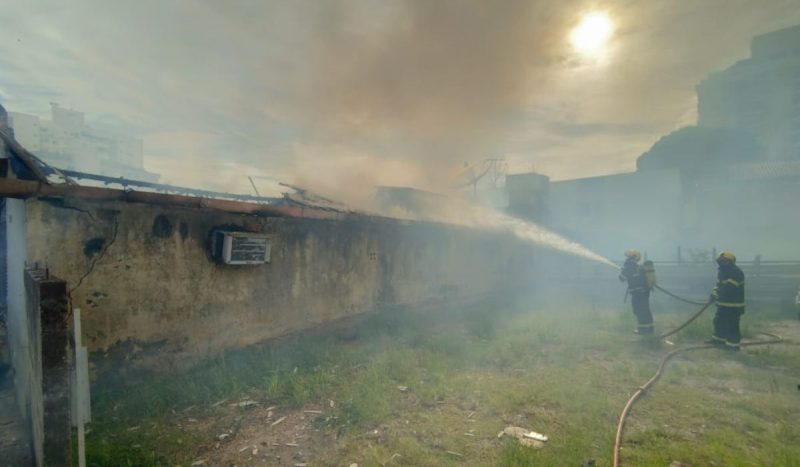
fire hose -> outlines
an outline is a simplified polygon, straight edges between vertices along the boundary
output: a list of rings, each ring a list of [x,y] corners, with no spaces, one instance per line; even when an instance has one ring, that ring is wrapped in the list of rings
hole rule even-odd
[[[613,467],[620,467],[620,451],[624,426],[625,422],[634,403],[660,378],[667,363],[672,357],[684,351],[713,348],[713,345],[703,344],[690,346],[674,350],[666,354],[662,359],[655,374],[644,384],[638,388],[628,400],[624,407],[619,419],[615,439],[613,455]],[[696,302],[679,296],[655,284],[654,287],[672,297],[686,303],[699,305],[703,306],[698,311],[682,324],[672,330],[658,336],[661,339],[668,337],[677,333],[690,324],[709,308],[712,302],[704,303]],[[757,341],[742,342],[740,346],[750,346],[783,343],[783,338],[776,334],[764,332],[760,333],[769,336],[773,339]]]
[[[693,315],[689,319],[679,326],[672,330],[657,336],[661,339],[671,336],[677,333],[686,327],[690,324],[696,319],[704,312],[705,312],[712,303],[710,302],[705,304]]]
[[[667,363],[671,358],[677,354],[685,351],[709,348],[712,348],[716,346],[704,344],[705,345],[698,345],[690,346],[674,350],[665,355],[662,359],[655,374],[644,384],[638,388],[628,400],[623,409],[618,422],[613,451],[613,467],[620,467],[620,451],[624,426],[625,422],[634,403],[660,378]],[[772,337],[772,339],[757,341],[750,341],[742,342],[740,346],[750,346],[775,344],[784,342],[783,338],[776,334],[762,332],[762,334]],[[696,318],[701,313],[697,313],[692,319]],[[707,303],[701,312],[708,307]]]
[[[680,301],[690,304],[701,306],[706,304],[704,303],[691,300],[681,297],[663,288],[656,284],[653,287]]]
[[[663,288],[656,284],[654,287],[655,288],[676,299],[685,303],[697,305],[702,307],[698,311],[682,324],[676,328],[658,336],[661,339],[674,335],[686,327],[706,311],[712,302],[703,303],[690,300],[679,296]]]

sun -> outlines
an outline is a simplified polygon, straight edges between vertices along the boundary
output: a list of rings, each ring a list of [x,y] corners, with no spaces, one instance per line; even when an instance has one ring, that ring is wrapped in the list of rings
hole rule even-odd
[[[601,55],[605,50],[609,40],[614,32],[614,24],[607,14],[600,12],[592,12],[585,15],[580,22],[570,33],[570,41],[577,51],[585,55],[594,57]]]

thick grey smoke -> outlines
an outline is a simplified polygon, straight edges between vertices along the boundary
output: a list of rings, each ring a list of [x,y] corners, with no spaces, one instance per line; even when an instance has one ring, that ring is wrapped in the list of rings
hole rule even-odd
[[[560,45],[554,42],[553,30],[565,31],[566,23],[553,8],[526,1],[490,2],[470,0],[457,3],[422,1],[386,3],[358,2],[327,2],[308,5],[313,21],[304,48],[299,51],[307,60],[300,80],[286,85],[296,91],[286,106],[297,120],[307,122],[313,141],[329,143],[332,148],[342,145],[368,156],[374,167],[364,166],[360,157],[338,157],[337,177],[323,181],[322,191],[373,184],[409,184],[434,189],[449,188],[455,181],[453,172],[464,162],[497,156],[512,121],[522,113],[530,101],[530,90],[545,86],[548,62],[557,59]],[[298,170],[303,182],[314,185],[313,171]],[[315,154],[311,161],[323,160],[324,154]]]
[[[165,182],[234,191],[250,191],[247,175],[270,177],[326,190],[330,194],[360,186],[396,184],[438,189],[452,185],[453,172],[465,161],[504,155],[512,172],[536,169],[557,179],[634,169],[634,160],[662,135],[694,121],[694,86],[707,75],[746,56],[751,36],[800,22],[796,0],[763,0],[754,8],[749,0],[708,0],[701,2],[633,1],[600,3],[579,1],[445,1],[312,0],[283,1],[211,0],[114,2],[83,0],[77,2],[4,0],[0,20],[0,98],[10,110],[47,116],[51,100],[87,113],[88,120],[105,120],[144,137],[146,168],[163,174]],[[591,9],[607,10],[616,26],[607,63],[600,67],[581,64],[568,43],[569,30]]]

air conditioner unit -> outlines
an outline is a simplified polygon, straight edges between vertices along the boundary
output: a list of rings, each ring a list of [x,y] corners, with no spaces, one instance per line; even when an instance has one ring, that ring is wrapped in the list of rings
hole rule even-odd
[[[267,235],[247,232],[227,231],[214,231],[214,256],[217,261],[224,264],[235,265],[248,265],[268,263],[270,260],[270,245]]]

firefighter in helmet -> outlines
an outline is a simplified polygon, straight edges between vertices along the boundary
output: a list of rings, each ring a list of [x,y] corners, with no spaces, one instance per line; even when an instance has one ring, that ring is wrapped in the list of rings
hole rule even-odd
[[[714,329],[711,339],[707,343],[724,347],[734,351],[740,351],[740,319],[745,310],[745,296],[744,289],[745,277],[743,272],[736,264],[736,258],[734,254],[726,251],[721,253],[717,258],[718,270],[718,281],[709,298],[709,303],[716,303],[717,309],[713,322]]]
[[[626,259],[619,276],[620,281],[624,282],[627,281],[628,286],[627,291],[631,296],[633,312],[637,319],[637,327],[635,332],[639,334],[653,334],[654,330],[653,318],[650,308],[649,299],[651,287],[649,283],[643,266],[639,264],[642,255],[636,250],[626,250],[625,255]]]

